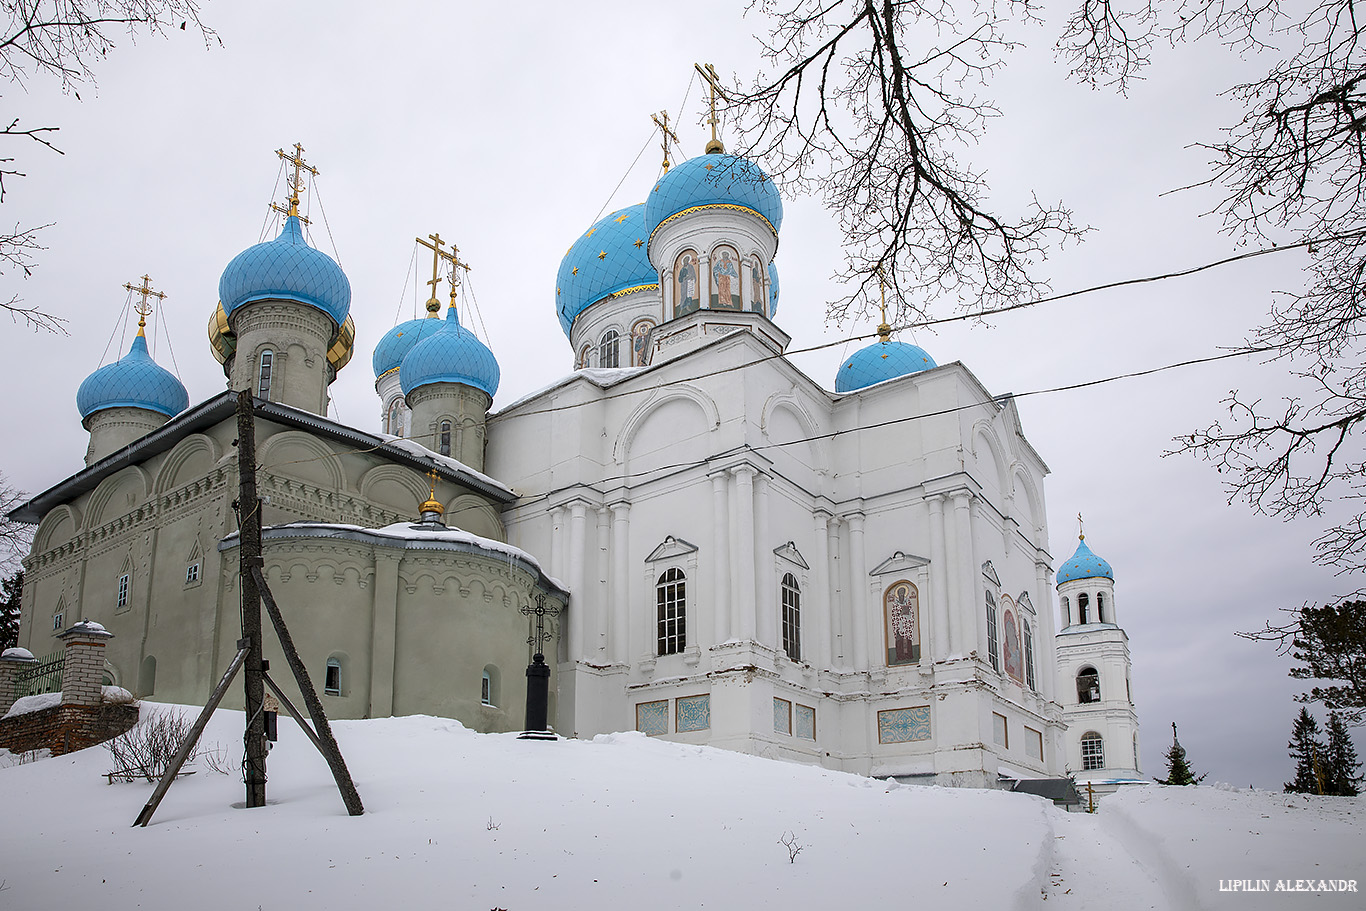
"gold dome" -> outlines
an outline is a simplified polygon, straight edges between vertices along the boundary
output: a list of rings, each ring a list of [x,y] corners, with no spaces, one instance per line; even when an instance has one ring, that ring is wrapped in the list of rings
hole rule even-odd
[[[235,355],[237,340],[220,301],[208,322],[208,337],[214,357],[221,364],[225,365]],[[349,314],[333,339],[332,344],[327,353],[327,359],[334,375],[350,361],[354,353],[355,323]]]
[[[327,360],[334,373],[339,372],[351,359],[354,353],[355,327],[352,317],[348,314],[340,328],[327,354]]]

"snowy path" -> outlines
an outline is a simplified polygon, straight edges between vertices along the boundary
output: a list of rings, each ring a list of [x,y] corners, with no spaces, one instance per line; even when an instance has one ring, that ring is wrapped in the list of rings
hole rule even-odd
[[[1099,815],[1059,812],[1050,815],[1053,829],[1053,860],[1042,892],[1049,910],[1118,908],[1133,909],[1168,909],[1170,904],[1158,882],[1131,854],[1123,845],[1101,826]]]

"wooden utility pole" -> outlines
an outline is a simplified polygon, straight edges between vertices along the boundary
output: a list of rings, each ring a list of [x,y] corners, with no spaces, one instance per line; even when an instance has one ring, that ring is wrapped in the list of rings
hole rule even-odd
[[[250,389],[238,392],[237,409],[238,435],[240,558],[242,633],[247,654],[245,665],[245,705],[246,717],[244,778],[246,783],[246,807],[264,807],[266,802],[266,760],[267,744],[265,735],[261,603],[259,589],[252,568],[263,566],[261,506],[257,493],[254,435],[254,411]]]

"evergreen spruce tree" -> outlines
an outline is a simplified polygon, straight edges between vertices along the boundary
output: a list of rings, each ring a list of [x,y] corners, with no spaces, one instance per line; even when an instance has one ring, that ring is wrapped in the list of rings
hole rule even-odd
[[[24,573],[20,571],[14,575],[0,579],[0,652],[17,644],[21,605],[21,595]]]
[[[1299,793],[1320,794],[1325,792],[1325,749],[1320,737],[1320,731],[1317,721],[1303,706],[1292,727],[1292,738],[1288,745],[1291,757],[1296,763],[1294,780],[1283,785],[1286,793]]]
[[[1360,792],[1361,775],[1357,772],[1361,765],[1346,726],[1338,712],[1331,712],[1329,717],[1327,746],[1324,751],[1324,768],[1325,786],[1324,793],[1339,796],[1357,796]]]
[[[1177,737],[1177,726],[1173,721],[1173,745],[1164,754],[1167,764],[1167,779],[1157,779],[1158,783],[1169,785],[1196,785],[1205,778],[1207,773],[1196,776],[1190,766],[1187,757],[1186,750],[1181,746]]]

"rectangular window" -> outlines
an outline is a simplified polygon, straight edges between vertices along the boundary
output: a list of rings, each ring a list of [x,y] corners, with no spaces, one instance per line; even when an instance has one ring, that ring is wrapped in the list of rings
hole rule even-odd
[[[340,678],[341,670],[339,662],[335,659],[329,659],[326,665],[324,687],[325,694],[340,696],[341,692]]]
[[[1104,757],[1103,740],[1098,734],[1089,733],[1081,739],[1081,752],[1084,771],[1096,770],[1104,768]]]
[[[1025,751],[1027,756],[1036,760],[1042,761],[1043,755],[1042,733],[1027,726],[1025,728]]]
[[[123,609],[128,606],[129,590],[129,584],[130,578],[129,574],[125,573],[120,576],[118,581],[116,609]]]
[[[269,400],[270,396],[273,353],[269,350],[264,350],[260,354],[258,384],[258,398]]]
[[[994,743],[1008,749],[1009,748],[1008,737],[1008,727],[1006,717],[997,713],[993,713],[993,735]]]
[[[987,641],[988,655],[992,668],[999,674],[1000,668],[996,604],[991,591],[985,594],[986,602]]]
[[[651,736],[668,734],[668,714],[669,704],[668,700],[662,700],[636,704],[637,730]]]
[[[1025,668],[1026,684],[1032,690],[1037,690],[1034,667],[1034,659],[1033,636],[1030,623],[1026,621],[1023,625],[1023,645]]]
[[[486,670],[482,675],[481,692],[481,703],[484,705],[492,705],[491,692],[491,682],[489,674]]]
[[[792,730],[792,705],[790,701],[774,697],[773,703],[774,732],[791,736]]]
[[[816,739],[815,708],[798,704],[795,709],[795,736],[799,738],[813,741]]]
[[[59,612],[53,615],[53,632],[59,632],[64,629],[64,613]]]
[[[198,562],[190,564],[187,568],[185,582],[187,586],[198,582],[200,577],[200,570],[201,564]]]

